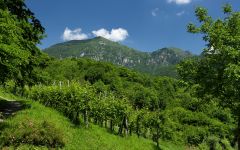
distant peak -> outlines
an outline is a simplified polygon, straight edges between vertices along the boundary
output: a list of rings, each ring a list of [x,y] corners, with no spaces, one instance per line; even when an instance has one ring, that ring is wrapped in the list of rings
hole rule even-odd
[[[101,36],[97,36],[97,37],[94,38],[97,39],[107,39]]]
[[[101,36],[99,36],[94,38],[92,39],[94,40],[98,40],[109,41],[113,42],[112,41],[105,38]]]
[[[171,51],[176,53],[180,53],[185,51],[179,48],[173,47],[166,47],[158,50],[159,51]]]

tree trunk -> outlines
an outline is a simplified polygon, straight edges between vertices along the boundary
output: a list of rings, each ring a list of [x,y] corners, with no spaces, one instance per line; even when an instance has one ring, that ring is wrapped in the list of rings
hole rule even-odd
[[[24,83],[22,79],[20,82],[20,96],[23,96],[24,92]]]
[[[159,139],[158,134],[156,133],[154,134],[153,134],[152,138],[153,142],[156,142],[158,150],[159,148],[160,150]]]
[[[24,87],[25,86],[21,87],[20,96],[23,97],[24,93]]]
[[[139,120],[137,120],[136,127],[136,132],[139,139],[140,136],[140,127]]]
[[[127,136],[129,131],[128,130],[128,121],[126,116],[124,117],[124,121],[125,135]]]
[[[80,123],[79,116],[79,112],[72,112],[74,113],[70,113],[68,116],[71,120],[74,125],[79,125]],[[54,107],[56,107],[55,105]]]
[[[107,128],[107,120],[105,120],[105,128]]]
[[[160,149],[159,138],[160,140],[160,131],[159,126],[156,131],[156,133],[153,133],[152,138],[153,142],[156,142],[157,146],[157,149]]]
[[[157,144],[157,147],[160,148],[159,144],[160,134],[160,129],[158,127],[157,132],[157,142],[156,140]]]
[[[123,124],[121,123],[119,127],[118,134],[118,135],[122,135]]]
[[[103,119],[100,119],[100,126],[103,127],[104,126],[104,122]]]
[[[129,131],[130,136],[132,136],[132,126],[130,126]]]
[[[16,95],[17,93],[17,87],[16,82],[13,89],[13,94]]]
[[[88,128],[89,124],[88,119],[88,112],[89,111],[85,110],[84,115],[84,120],[86,128]]]
[[[114,129],[113,128],[113,122],[114,121],[110,120],[110,129],[112,133]]]
[[[75,119],[75,121],[74,121],[76,125],[79,125],[80,123],[79,116],[79,112],[77,112]]]
[[[237,134],[237,138],[238,150],[240,150],[240,118],[239,116],[238,121]]]
[[[147,128],[142,129],[144,130],[142,136],[145,138],[147,138],[147,132],[148,132]]]
[[[95,116],[94,120],[94,124],[97,124],[98,122],[98,120]]]
[[[156,144],[157,142],[157,148],[161,148],[159,146],[159,141],[157,139]]]

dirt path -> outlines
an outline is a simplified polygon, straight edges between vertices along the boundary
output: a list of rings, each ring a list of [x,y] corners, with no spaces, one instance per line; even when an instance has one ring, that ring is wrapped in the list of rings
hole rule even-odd
[[[15,101],[10,101],[0,97],[0,122],[2,122],[4,118],[7,118],[13,115],[18,111],[23,109],[23,104],[21,102]]]

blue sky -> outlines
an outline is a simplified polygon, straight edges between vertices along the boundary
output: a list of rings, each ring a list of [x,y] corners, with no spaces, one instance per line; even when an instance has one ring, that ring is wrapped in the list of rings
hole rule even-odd
[[[196,54],[199,54],[205,45],[200,35],[191,34],[186,32],[186,26],[189,22],[198,23],[194,15],[194,11],[197,6],[201,6],[205,7],[209,10],[209,14],[215,18],[224,17],[221,11],[223,4],[228,3],[232,5],[235,10],[239,11],[240,0],[26,0],[27,5],[35,14],[45,28],[47,36],[42,42],[39,48],[45,48],[57,43],[74,39],[83,39],[92,38],[99,35],[114,41],[120,42],[130,47],[143,51],[153,51],[165,47],[176,47],[191,51]]]

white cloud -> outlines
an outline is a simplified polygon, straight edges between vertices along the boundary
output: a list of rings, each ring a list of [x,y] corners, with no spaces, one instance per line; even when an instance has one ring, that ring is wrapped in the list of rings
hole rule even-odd
[[[72,30],[67,27],[66,27],[62,36],[62,37],[64,41],[75,40],[81,40],[88,39],[88,35],[84,33],[82,33],[82,29],[80,28],[79,28]]]
[[[185,11],[182,11],[175,14],[180,17],[181,16],[185,14]]]
[[[92,33],[96,36],[100,36],[115,42],[123,41],[129,36],[128,31],[122,28],[114,29],[111,30],[111,32],[103,28],[101,29],[100,29],[96,31],[92,31]]]
[[[159,11],[159,8],[156,8],[151,11],[152,16],[155,16],[153,17],[157,16],[157,12]]]
[[[186,4],[188,4],[192,2],[192,0],[167,0],[168,3],[175,3],[179,5]]]
[[[110,31],[107,30],[103,28],[95,31],[92,31],[92,34],[88,33],[82,33],[82,29],[80,28],[79,28],[72,30],[67,27],[66,27],[62,36],[62,38],[64,41],[77,40],[82,40],[90,38],[92,35],[93,33],[93,36],[100,36],[115,42],[123,41],[129,36],[128,31],[122,28],[113,29]]]

